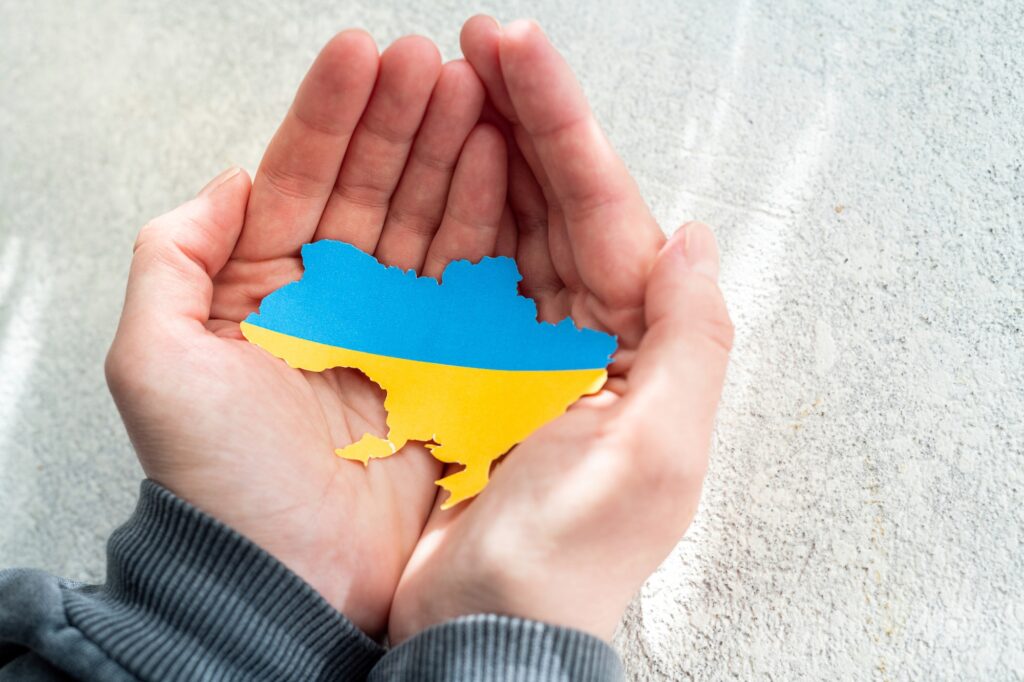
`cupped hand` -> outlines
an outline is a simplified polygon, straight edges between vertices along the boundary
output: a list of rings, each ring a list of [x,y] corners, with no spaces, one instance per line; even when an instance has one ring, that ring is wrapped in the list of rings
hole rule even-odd
[[[409,445],[401,455],[368,466],[334,457],[334,450],[386,427],[382,392],[358,372],[340,369],[313,374],[293,369],[240,337],[239,323],[269,292],[301,276],[300,246],[323,237],[348,241],[388,263],[436,277],[453,257],[475,259],[495,253],[506,199],[505,144],[498,129],[478,123],[485,94],[480,80],[464,60],[442,65],[434,44],[417,36],[398,40],[380,56],[368,34],[350,30],[335,37],[317,57],[264,156],[253,183],[239,168],[224,172],[189,202],[143,227],[136,242],[123,315],[106,364],[109,385],[147,476],[249,537],[285,563],[367,633],[382,635],[395,587],[432,506],[440,465],[420,446]]]
[[[484,612],[509,614],[569,626],[609,639],[630,599],[686,531],[698,504],[716,411],[732,339],[732,327],[717,283],[718,253],[712,233],[702,224],[686,224],[667,243],[628,172],[600,130],[571,71],[535,24],[519,21],[502,30],[493,19],[475,16],[462,29],[462,51],[485,83],[493,110],[488,115],[509,137],[509,204],[515,225],[515,256],[524,275],[522,291],[537,300],[542,318],[555,321],[571,314],[578,324],[616,333],[620,345],[604,391],[578,402],[565,415],[536,431],[497,466],[487,490],[454,510],[433,512],[396,592],[389,625],[392,642],[399,642],[424,628],[456,616]]]

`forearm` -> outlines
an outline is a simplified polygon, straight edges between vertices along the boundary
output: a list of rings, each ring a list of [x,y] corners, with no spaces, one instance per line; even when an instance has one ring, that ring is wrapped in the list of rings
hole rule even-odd
[[[101,586],[80,586],[34,570],[0,571],[0,679],[45,661],[80,679],[196,679],[201,677],[259,679],[362,679],[384,651],[282,564],[242,536],[152,482],[145,481],[137,509],[129,521],[112,535],[108,545],[107,581]]]

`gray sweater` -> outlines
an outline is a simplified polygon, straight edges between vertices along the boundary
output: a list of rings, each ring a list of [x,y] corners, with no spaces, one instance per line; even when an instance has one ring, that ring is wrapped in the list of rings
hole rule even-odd
[[[152,481],[144,481],[135,514],[109,538],[106,583],[88,586],[27,569],[0,570],[0,680],[32,681],[76,678],[84,680],[495,680],[619,680],[623,675],[616,653],[605,642],[578,631],[500,615],[472,615],[436,625],[390,650],[369,638],[294,573],[250,541]]]

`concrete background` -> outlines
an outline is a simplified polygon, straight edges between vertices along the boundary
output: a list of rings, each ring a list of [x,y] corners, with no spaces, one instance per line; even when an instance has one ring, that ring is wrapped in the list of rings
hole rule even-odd
[[[2,1],[0,8],[0,565],[34,565],[85,580],[102,578],[104,538],[131,510],[140,474],[104,385],[101,363],[118,315],[133,235],[145,220],[179,203],[231,162],[253,169],[315,52],[337,29],[363,25],[383,44],[409,31],[436,38],[447,58],[458,56],[457,32],[464,17],[485,9],[501,17],[536,16],[575,66],[609,135],[624,155],[666,230],[696,216],[717,227],[724,253],[723,280],[739,332],[702,511],[691,532],[635,601],[617,641],[632,679],[1021,679],[1024,675],[1024,562],[1021,550],[1024,431],[1024,125],[1024,9],[1018,0],[969,2],[613,1],[568,5],[371,1],[211,3]]]

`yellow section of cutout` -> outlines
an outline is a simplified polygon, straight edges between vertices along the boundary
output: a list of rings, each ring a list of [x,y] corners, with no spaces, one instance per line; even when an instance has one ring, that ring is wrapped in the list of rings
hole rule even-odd
[[[296,368],[317,372],[336,367],[357,368],[385,390],[388,433],[385,439],[367,433],[358,441],[335,451],[338,456],[367,463],[369,459],[387,457],[398,451],[409,441],[426,441],[434,457],[443,462],[463,464],[465,469],[435,482],[450,493],[441,508],[447,509],[478,494],[488,482],[491,463],[540,426],[563,413],[576,399],[599,390],[607,379],[606,369],[539,371],[515,371],[471,368],[403,359],[350,350],[276,332],[243,322],[240,327],[245,338]]]

